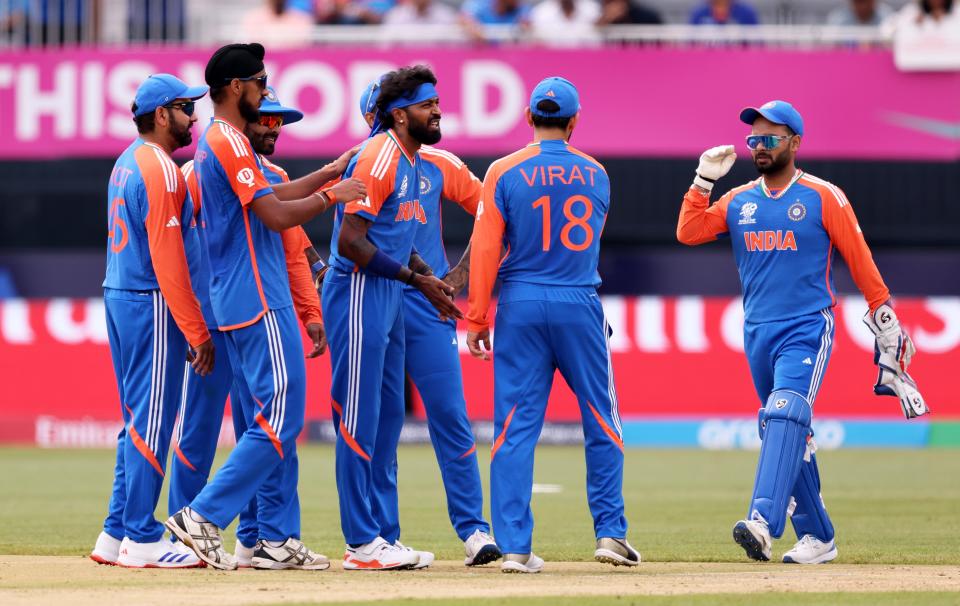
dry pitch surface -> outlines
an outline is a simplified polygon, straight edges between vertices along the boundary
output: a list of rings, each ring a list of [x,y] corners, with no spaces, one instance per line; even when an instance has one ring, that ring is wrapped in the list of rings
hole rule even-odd
[[[637,569],[614,568],[587,562],[550,562],[540,575],[502,575],[496,565],[466,570],[460,562],[443,561],[424,571],[392,572],[344,572],[336,562],[330,570],[322,572],[275,572],[244,570],[230,573],[205,570],[162,571],[127,570],[97,565],[83,557],[51,556],[0,556],[0,598],[5,606],[28,604],[69,604],[78,606],[139,605],[169,606],[172,597],[189,585],[189,602],[201,604],[225,603],[234,605],[288,602],[334,602],[429,598],[501,598],[539,596],[637,596],[784,592],[847,592],[960,591],[960,566],[832,565],[803,567],[774,564],[682,563],[644,563]]]

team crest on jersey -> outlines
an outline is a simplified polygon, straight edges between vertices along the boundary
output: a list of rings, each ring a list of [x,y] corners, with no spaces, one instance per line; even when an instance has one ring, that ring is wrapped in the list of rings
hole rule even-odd
[[[787,214],[789,219],[793,221],[800,221],[804,219],[807,212],[805,207],[801,202],[797,201],[788,208]]]
[[[403,198],[406,194],[408,187],[408,178],[405,174],[402,181],[397,195],[399,198]]]
[[[427,193],[431,190],[432,185],[429,179],[425,176],[421,176],[420,181],[420,194],[423,195]]]
[[[754,217],[758,207],[756,203],[749,202],[740,207],[740,219],[738,223],[740,225],[755,224],[756,220]]]

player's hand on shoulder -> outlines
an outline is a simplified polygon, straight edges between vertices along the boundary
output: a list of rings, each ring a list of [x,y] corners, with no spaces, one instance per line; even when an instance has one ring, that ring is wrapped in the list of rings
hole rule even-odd
[[[188,360],[195,372],[201,376],[209,375],[213,371],[215,359],[215,349],[213,343],[212,338],[208,338],[208,340],[196,347],[188,351]]]
[[[732,167],[737,157],[733,145],[723,145],[711,148],[705,151],[700,157],[694,184],[704,190],[711,191],[716,181],[727,174]]]
[[[360,150],[362,144],[358,144],[342,154],[335,160],[331,163],[337,176],[342,175],[346,170],[350,161]]]
[[[414,275],[412,285],[422,293],[439,312],[439,316],[442,321],[452,318],[460,319],[464,316],[453,300],[453,288],[433,275],[427,276],[419,273]]]
[[[329,189],[334,195],[338,204],[344,204],[365,198],[367,194],[366,186],[364,182],[355,178],[351,178],[339,182]]]
[[[325,353],[327,346],[327,342],[324,327],[322,323],[311,323],[306,325],[305,329],[309,338],[313,344],[313,349],[306,354],[306,358],[315,358]]]
[[[478,332],[469,331],[467,335],[467,344],[469,352],[473,357],[485,360],[490,360],[490,356],[489,352],[491,351],[490,332],[489,328],[485,328]],[[481,349],[481,343],[483,347]]]

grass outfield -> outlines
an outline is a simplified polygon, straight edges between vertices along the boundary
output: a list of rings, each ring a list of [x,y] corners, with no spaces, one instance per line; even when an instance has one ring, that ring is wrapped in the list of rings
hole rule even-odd
[[[838,532],[839,563],[960,564],[960,481],[960,453],[952,450],[840,450],[820,454],[825,499]],[[624,486],[631,541],[642,553],[645,561],[674,562],[743,562],[743,552],[730,539],[732,524],[744,515],[751,489],[756,453],[739,451],[655,450],[628,449]],[[0,448],[0,473],[4,486],[0,507],[0,554],[81,555],[88,553],[102,525],[112,478],[113,453],[105,450],[52,450]],[[586,561],[592,558],[594,539],[584,491],[585,466],[581,447],[541,447],[537,454],[535,480],[549,491],[534,494],[534,550],[548,561]],[[400,453],[400,493],[404,543],[435,551],[439,560],[462,559],[462,547],[448,523],[438,469],[431,448],[424,446],[403,446]],[[336,558],[342,551],[331,447],[310,445],[300,448],[303,539],[314,549]],[[775,545],[775,557],[793,546],[791,529]],[[488,472],[486,449],[481,450],[481,474],[486,483]],[[165,493],[157,517],[166,517]]]

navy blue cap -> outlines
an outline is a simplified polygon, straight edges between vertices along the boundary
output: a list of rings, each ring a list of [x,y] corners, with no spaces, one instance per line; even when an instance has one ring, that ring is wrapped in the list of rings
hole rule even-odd
[[[740,118],[742,122],[752,125],[759,115],[774,123],[788,126],[792,130],[798,135],[803,135],[803,120],[800,114],[790,103],[780,100],[774,100],[766,103],[757,108],[749,107],[742,110],[740,114]]]
[[[305,116],[299,110],[281,105],[277,97],[276,92],[272,87],[267,87],[268,95],[262,99],[259,109],[260,114],[280,115],[283,119],[283,124],[291,124],[300,120]]]
[[[171,74],[153,74],[138,87],[134,102],[136,106],[135,118],[150,113],[158,108],[168,104],[177,99],[198,99],[206,95],[209,89],[205,86],[190,87],[185,83]]]
[[[379,78],[367,85],[360,97],[360,106],[361,114],[376,112],[376,103],[379,96],[380,88],[380,80]]]
[[[581,109],[577,89],[570,81],[564,78],[554,76],[542,80],[533,90],[530,100],[530,109],[532,114],[541,117],[555,117],[564,118],[573,117]],[[554,112],[548,112],[537,108],[538,103],[544,100],[553,100],[560,108]]]

